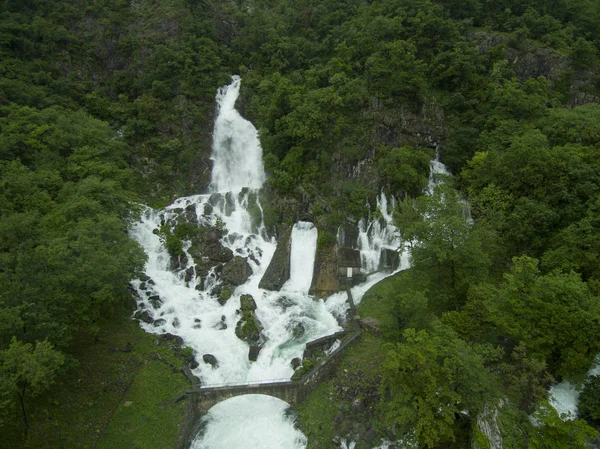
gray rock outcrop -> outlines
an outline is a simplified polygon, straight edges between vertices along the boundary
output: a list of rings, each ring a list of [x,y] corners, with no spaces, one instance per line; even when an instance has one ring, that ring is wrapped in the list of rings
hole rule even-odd
[[[265,289],[273,291],[279,291],[283,285],[290,277],[290,263],[291,241],[291,228],[289,228],[283,232],[277,243],[277,247],[269,265],[259,284],[259,287]]]
[[[245,258],[239,256],[235,256],[232,260],[224,265],[222,273],[222,277],[223,281],[232,285],[236,286],[244,284],[252,273],[252,269]]]

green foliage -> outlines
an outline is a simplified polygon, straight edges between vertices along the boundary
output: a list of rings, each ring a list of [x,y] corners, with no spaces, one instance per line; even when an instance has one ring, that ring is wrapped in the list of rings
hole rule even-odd
[[[544,448],[559,449],[569,449],[573,448],[582,449],[589,447],[589,442],[594,438],[598,436],[598,432],[587,424],[582,420],[563,420],[554,409],[547,402],[543,402],[532,416],[537,421],[538,425],[532,426],[529,435],[529,440],[528,449],[540,449]]]
[[[431,155],[426,151],[422,151],[408,147],[402,147],[389,149],[385,148],[380,149],[378,158],[379,170],[383,181],[387,184],[390,191],[395,193],[400,193],[402,197],[407,196],[415,197],[420,195],[428,182],[429,166]]]
[[[600,310],[597,299],[577,274],[554,272],[544,275],[539,272],[537,260],[523,256],[513,259],[513,266],[509,272],[504,275],[504,280],[498,288],[489,287],[479,292],[490,300],[490,317],[505,335],[522,342],[529,355],[545,360],[551,373],[559,377],[573,378],[586,371],[591,364],[594,357],[600,350],[600,332],[594,324],[600,317]],[[578,329],[587,329],[582,334]]]
[[[600,422],[600,376],[596,375],[589,377],[586,381],[583,389],[579,397],[578,408],[578,414],[589,423],[592,425]]]
[[[380,405],[388,425],[396,424],[406,431],[413,429],[416,438],[420,444],[430,448],[455,439],[455,422],[458,412],[466,409],[471,414],[476,414],[493,392],[494,379],[484,368],[485,357],[472,346],[460,339],[449,329],[442,325],[437,325],[431,334],[424,330],[406,329],[403,334],[403,340],[399,343],[389,345],[386,358],[383,364],[384,376],[380,389],[382,396]]]
[[[35,347],[29,343],[22,343],[13,337],[9,347],[0,353],[0,376],[3,387],[0,414],[6,414],[11,405],[11,401],[19,403],[25,428],[25,434],[28,434],[29,422],[25,404],[25,395],[35,397],[46,391],[56,380],[59,370],[66,360],[61,352],[54,350],[52,346],[48,341],[36,342]]]

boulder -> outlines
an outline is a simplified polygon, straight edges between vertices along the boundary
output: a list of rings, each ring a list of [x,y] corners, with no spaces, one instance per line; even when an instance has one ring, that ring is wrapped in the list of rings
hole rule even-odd
[[[134,317],[135,318],[139,320],[148,324],[152,324],[154,320],[152,316],[148,310],[144,309],[143,310],[139,310],[135,312]]]
[[[269,265],[266,270],[259,284],[259,287],[265,289],[273,291],[279,291],[283,285],[290,277],[290,265],[291,243],[291,233],[292,229],[288,228],[277,241],[277,247]]]
[[[295,339],[298,339],[305,335],[305,328],[303,324],[301,323],[297,323],[293,326],[292,330],[292,334]]]
[[[194,278],[194,268],[192,265],[185,270],[185,275],[184,280],[187,284],[188,283]]]
[[[184,253],[177,256],[172,256],[170,259],[169,269],[173,271],[178,270],[185,268],[188,262],[188,258],[186,254]]]
[[[193,327],[195,329],[200,329],[201,327],[201,319],[195,317]]]
[[[261,336],[261,332],[263,328],[259,321],[253,313],[245,313],[236,325],[235,332],[237,337],[243,341],[249,344],[255,344],[259,342]]]
[[[159,295],[153,295],[148,298],[148,300],[154,309],[158,309],[160,308],[162,304],[162,300],[161,300]]]
[[[170,333],[166,333],[161,336],[162,341],[169,342],[176,346],[180,346],[183,345],[183,341],[182,337]]]
[[[228,327],[226,323],[226,318],[223,314],[220,321],[216,323],[213,327],[218,330],[224,330]]]
[[[218,296],[217,300],[218,300],[219,304],[223,305],[229,300],[233,293],[234,288],[232,286],[228,285],[220,285],[215,288],[218,288],[218,294],[214,296]],[[215,289],[214,288],[211,292],[212,295]]]
[[[225,247],[218,241],[207,244],[204,248],[204,253],[211,261],[225,263],[230,261],[234,257],[231,249]]]
[[[203,357],[203,361],[207,364],[211,365],[213,368],[217,368],[218,366],[218,362],[215,356],[211,354],[204,354]]]
[[[166,320],[161,318],[162,319],[158,319],[153,322],[153,326],[156,327],[162,326],[162,325],[166,324]]]
[[[236,286],[244,284],[252,273],[252,270],[246,259],[239,256],[235,256],[232,260],[224,265],[222,275],[222,279],[226,282],[232,285]]]
[[[260,352],[262,348],[262,345],[258,344],[252,344],[251,346],[250,344],[248,358],[251,361],[256,361]]]
[[[180,326],[180,320],[177,318],[175,318],[172,322],[172,326],[175,328],[179,328]]]
[[[240,303],[242,312],[253,312],[257,309],[256,303],[252,295],[246,294],[240,296]]]

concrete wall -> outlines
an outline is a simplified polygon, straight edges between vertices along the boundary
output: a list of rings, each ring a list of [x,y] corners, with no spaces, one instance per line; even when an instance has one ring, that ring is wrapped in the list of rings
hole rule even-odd
[[[307,343],[306,348],[303,354],[303,358],[310,358],[319,352],[323,352],[331,347],[336,340],[341,339],[346,335],[346,331],[341,331],[334,334],[328,336],[322,337],[316,340]]]

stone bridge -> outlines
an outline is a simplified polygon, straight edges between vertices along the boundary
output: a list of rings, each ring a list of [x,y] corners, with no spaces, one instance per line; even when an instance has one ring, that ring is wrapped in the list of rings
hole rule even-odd
[[[298,402],[298,394],[301,388],[300,382],[286,381],[280,382],[273,382],[214,387],[201,388],[188,391],[185,394],[194,407],[198,416],[202,416],[211,408],[218,403],[231,398],[242,395],[257,394],[272,396],[280,399],[292,405]]]

